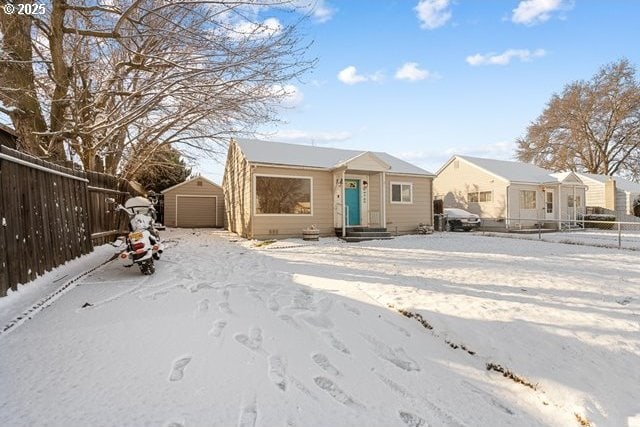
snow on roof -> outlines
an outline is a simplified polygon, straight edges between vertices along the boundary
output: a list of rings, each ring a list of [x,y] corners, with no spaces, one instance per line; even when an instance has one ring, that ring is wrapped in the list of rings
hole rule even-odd
[[[635,193],[640,193],[640,183],[633,182],[620,177],[604,175],[599,174],[583,173],[576,173],[577,176],[581,177],[585,177],[604,184],[608,180],[613,178],[616,182],[616,188],[620,189],[624,191]]]
[[[553,176],[552,172],[538,166],[532,164],[512,161],[498,160],[458,155],[457,157],[467,161],[493,174],[512,182],[541,183],[558,182],[558,178]]]
[[[236,141],[248,161],[252,163],[260,163],[291,166],[312,167],[327,169],[331,169],[366,152],[362,150],[352,150],[274,142],[249,139],[237,139]],[[386,153],[380,152],[370,152],[390,166],[389,173],[424,175],[432,176],[432,173]]]
[[[170,187],[165,189],[161,191],[161,194],[165,194],[165,193],[175,189],[184,185],[194,180],[202,180],[207,182],[217,187],[220,187],[220,185],[207,178],[203,176],[197,175],[198,176],[191,177],[182,182]]]

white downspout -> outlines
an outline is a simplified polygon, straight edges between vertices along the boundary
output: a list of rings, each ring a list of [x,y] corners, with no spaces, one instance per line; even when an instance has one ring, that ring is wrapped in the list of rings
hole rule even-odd
[[[511,184],[508,184],[506,188],[506,199],[505,197],[506,203],[506,222],[505,227],[506,225],[506,230],[510,229],[511,220],[510,205],[509,200],[510,202],[510,188]]]
[[[381,214],[382,214],[381,224],[382,228],[386,228],[386,172],[382,172],[382,198],[381,196],[382,202],[382,210]]]
[[[576,193],[576,189],[575,184],[572,188],[573,192],[573,217],[574,225],[575,225],[577,218],[577,212]]]
[[[558,198],[558,230],[561,231],[562,229],[562,187],[560,184],[558,187],[559,200]]]

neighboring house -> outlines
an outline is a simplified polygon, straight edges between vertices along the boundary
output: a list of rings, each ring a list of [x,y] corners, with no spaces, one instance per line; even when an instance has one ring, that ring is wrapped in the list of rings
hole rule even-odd
[[[411,164],[385,153],[309,146],[253,140],[241,139],[230,142],[223,183],[229,230],[249,238],[288,237],[301,236],[303,229],[315,224],[323,235],[337,234],[344,236],[351,227],[387,228],[391,232],[406,233],[414,232],[420,222],[432,226],[432,186],[433,174]]]
[[[455,155],[443,165],[437,173],[434,182],[434,197],[443,201],[444,207],[455,207],[464,209],[481,216],[484,225],[510,229],[530,228],[540,223],[549,228],[561,228],[563,222],[575,222],[584,212],[585,193],[586,185],[573,173],[556,174],[532,164]]]
[[[609,176],[584,173],[575,173],[588,187],[586,194],[586,206],[603,208],[614,213],[620,220],[625,216],[640,216],[637,210],[634,209],[640,201],[640,184],[622,178]]]
[[[161,192],[164,197],[164,225],[172,227],[224,227],[224,199],[222,187],[206,178],[198,176],[166,189]]]
[[[13,149],[17,149],[17,142],[18,138],[16,133],[13,129],[6,125],[0,124],[0,144]]]

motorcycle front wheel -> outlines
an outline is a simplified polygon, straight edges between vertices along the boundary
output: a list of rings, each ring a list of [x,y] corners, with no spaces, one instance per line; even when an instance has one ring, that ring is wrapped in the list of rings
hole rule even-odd
[[[150,275],[154,274],[155,270],[155,266],[152,258],[149,259],[139,264],[140,270],[143,275]]]

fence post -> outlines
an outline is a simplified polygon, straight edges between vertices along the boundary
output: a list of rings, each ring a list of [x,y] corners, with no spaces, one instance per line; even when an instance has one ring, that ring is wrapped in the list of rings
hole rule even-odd
[[[542,226],[541,222],[538,222],[537,227],[538,225],[538,235],[540,241],[541,239],[541,232]]]
[[[621,249],[621,222],[619,221],[617,222],[618,232],[618,249]]]

